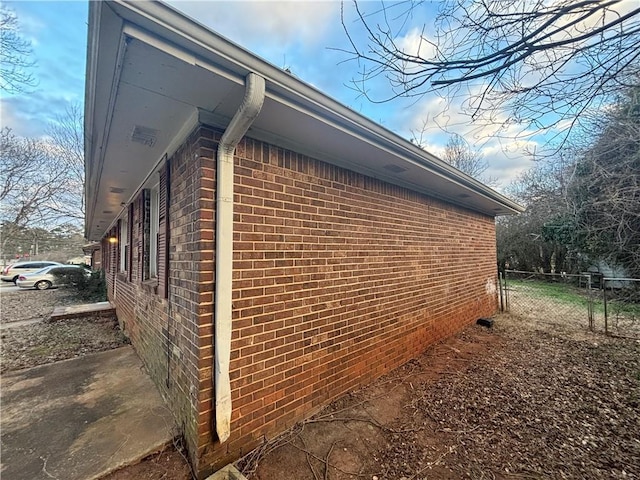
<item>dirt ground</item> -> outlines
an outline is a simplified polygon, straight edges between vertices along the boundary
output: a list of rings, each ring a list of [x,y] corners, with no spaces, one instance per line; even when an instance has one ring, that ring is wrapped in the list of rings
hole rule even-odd
[[[540,322],[502,315],[497,317],[493,331],[473,326],[456,337],[433,347],[422,356],[379,380],[373,385],[338,400],[321,413],[244,458],[239,465],[248,478],[265,480],[291,478],[303,480],[368,478],[373,479],[414,479],[612,478],[640,478],[640,341],[608,338],[562,323],[562,319]]]
[[[138,464],[125,467],[102,478],[101,480],[192,480],[191,470],[186,460],[176,447],[171,447],[165,451],[151,456],[144,460]]]
[[[382,480],[465,479],[545,479],[549,478],[640,479],[640,342],[594,334],[572,322],[565,324],[561,318],[536,320],[499,315],[492,330],[472,325],[459,335],[430,348],[425,354],[363,389],[336,400],[317,415],[267,443],[238,462],[238,467],[251,480],[335,480],[358,479]],[[188,478],[187,468],[179,454],[172,450],[116,474],[108,480]],[[181,462],[185,469],[178,475],[175,470]]]
[[[338,399],[322,411],[238,461],[238,466],[249,479],[341,480],[357,478],[375,480],[472,479],[620,478],[640,480],[640,341],[616,338],[586,331],[586,325],[548,314],[537,317],[497,316],[492,330],[472,325],[457,336],[430,348],[426,353],[369,386]],[[171,449],[109,475],[105,480],[162,479],[189,480],[189,466],[176,448]],[[17,329],[3,330],[3,369],[6,347],[15,341],[6,334]],[[51,332],[34,335],[42,345]],[[2,296],[3,318],[5,314],[6,296]],[[45,297],[34,297],[37,305]],[[42,329],[50,324],[35,324]]]

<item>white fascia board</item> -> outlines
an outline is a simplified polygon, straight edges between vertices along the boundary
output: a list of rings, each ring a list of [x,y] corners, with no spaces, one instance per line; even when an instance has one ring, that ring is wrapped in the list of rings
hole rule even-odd
[[[250,137],[260,141],[296,152],[321,161],[374,178],[412,190],[463,208],[478,211],[493,216],[497,215],[495,211],[489,211],[479,208],[459,200],[439,194],[430,189],[401,177],[390,175],[376,169],[368,168],[364,165],[351,163],[322,151],[314,150],[303,144],[288,138],[282,137],[252,126],[248,133]],[[199,114],[199,122],[212,127],[222,129],[228,124],[230,118],[200,109]],[[424,165],[416,164],[418,168],[425,169]],[[430,170],[431,174],[442,176]],[[443,177],[448,181],[448,177]]]
[[[270,89],[267,96],[274,100],[326,124],[346,134],[375,147],[404,162],[429,172],[461,188],[472,192],[500,205],[513,213],[521,213],[524,208],[473,178],[463,173],[426,151],[414,145],[393,133],[357,114],[360,119],[372,124],[376,129],[371,128],[328,109],[325,105],[314,103],[318,110],[311,110],[303,105],[288,98],[277,95]]]
[[[405,147],[404,142],[400,143],[382,142],[375,132],[364,131],[331,119],[328,115],[321,115],[285,98],[274,95],[273,92],[268,92],[268,97],[290,108],[306,115],[364,143],[368,144],[403,162],[420,169],[428,171],[429,173],[463,189],[468,190],[489,200],[500,204],[515,213],[519,211],[516,204],[505,198],[499,199],[495,197],[498,193],[486,187],[480,182],[466,175],[460,175],[460,172],[444,162],[436,158],[438,163],[430,164],[420,161],[420,157],[413,154]],[[391,177],[375,169],[371,169],[369,175],[379,178],[384,178],[393,183],[401,182],[409,189],[423,191],[427,190],[418,185],[398,177]],[[341,159],[340,163],[346,168],[362,167]],[[442,196],[441,199],[456,203],[454,199]],[[300,149],[304,145],[300,145],[296,151],[303,153]],[[474,207],[466,205],[467,209]],[[422,153],[429,153],[421,149]],[[330,163],[336,163],[335,159]],[[509,202],[509,206],[504,201]],[[487,195],[491,193],[496,195]]]
[[[95,207],[97,200],[99,183],[104,163],[104,156],[114,110],[126,46],[126,38],[122,33],[122,19],[109,10],[107,3],[95,2],[89,9],[90,14],[88,34],[88,54],[86,83],[89,87],[85,93],[85,164],[86,214],[85,218],[85,233],[88,235],[93,226]],[[106,82],[101,90],[96,89],[98,78],[98,71],[104,60],[106,53],[100,50],[101,35],[111,34],[116,36],[118,44],[117,51],[113,60],[113,66],[108,67],[113,74],[110,80]],[[104,125],[95,118],[96,98],[108,98],[106,117]],[[114,22],[111,32],[103,26],[103,22]],[[97,129],[101,130],[101,142],[97,143]]]
[[[84,117],[84,136],[85,140],[83,153],[84,157],[84,173],[85,183],[83,187],[85,191],[85,199],[95,198],[93,185],[87,180],[91,177],[90,161],[86,161],[92,158],[93,154],[94,111],[95,101],[95,84],[98,57],[97,53],[98,45],[98,40],[96,34],[100,21],[100,9],[90,8],[89,10],[87,47],[86,58],[86,84],[84,104],[85,104]],[[93,218],[93,206],[89,209],[89,202],[86,202],[85,223],[85,237],[88,239]]]

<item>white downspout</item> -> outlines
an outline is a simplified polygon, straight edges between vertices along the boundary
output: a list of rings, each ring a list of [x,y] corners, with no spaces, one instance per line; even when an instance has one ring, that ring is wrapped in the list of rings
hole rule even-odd
[[[246,78],[244,98],[238,110],[230,122],[223,135],[217,149],[216,222],[216,260],[214,322],[214,350],[215,423],[217,435],[222,444],[230,437],[230,423],[232,408],[229,369],[232,327],[232,275],[233,253],[233,212],[234,190],[234,152],[237,145],[261,110],[265,95],[265,79],[253,73],[249,73]]]

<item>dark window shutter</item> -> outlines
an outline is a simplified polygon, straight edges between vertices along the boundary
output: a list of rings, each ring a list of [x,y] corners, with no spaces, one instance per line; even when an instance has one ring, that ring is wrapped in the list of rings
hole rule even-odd
[[[101,263],[101,267],[105,274],[108,272],[108,243],[106,239],[107,238],[103,238],[101,242],[101,257],[102,255]]]
[[[142,189],[142,210],[141,214],[143,236],[142,234],[142,281],[150,279],[150,198],[150,189]]]
[[[128,258],[126,259],[127,265],[127,269],[128,281],[130,282],[132,281],[133,265],[132,259],[133,241],[133,232],[134,228],[133,221],[133,216],[134,206],[132,202],[128,207],[128,242],[129,246],[128,253]]]
[[[121,256],[124,255],[123,246],[121,240],[121,219],[118,219],[116,224],[115,235],[116,240],[117,238],[117,243],[113,244],[116,246],[115,271],[117,274],[120,270],[121,262]]]
[[[157,269],[158,281],[158,295],[164,298],[168,298],[168,282],[169,248],[169,221],[168,217],[169,205],[169,176],[170,172],[168,160],[164,167],[159,173],[158,202],[159,219],[157,249],[158,257]]]

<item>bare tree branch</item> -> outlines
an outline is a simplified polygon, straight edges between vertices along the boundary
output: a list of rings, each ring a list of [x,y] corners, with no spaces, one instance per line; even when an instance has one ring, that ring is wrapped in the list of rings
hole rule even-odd
[[[540,0],[446,0],[441,3],[433,25],[412,25],[412,19],[422,17],[436,7],[431,2],[415,1],[385,5],[371,14],[364,11],[370,4],[353,3],[357,21],[351,24],[343,10],[342,23],[351,47],[343,50],[360,65],[359,77],[353,80],[352,86],[372,102],[385,102],[400,97],[420,97],[430,92],[437,92],[449,99],[463,94],[470,98],[466,105],[467,113],[474,119],[485,117],[496,122],[495,112],[509,112],[502,124],[520,126],[522,130],[547,130],[571,123],[562,134],[566,137],[581,115],[606,103],[623,87],[636,84],[640,70],[640,6],[618,0],[562,0],[555,2]],[[377,79],[385,79],[390,88],[390,94],[373,97],[369,84]],[[360,42],[359,29],[366,39]]]
[[[472,149],[462,136],[456,134],[452,134],[449,139],[442,154],[441,159],[450,165],[489,186],[496,187],[499,183],[497,178],[484,175],[489,166],[489,164],[480,151]],[[427,148],[425,139],[428,121],[424,121],[421,131],[412,131],[412,136],[411,141],[422,148]]]
[[[49,146],[44,141],[17,137],[7,128],[3,128],[0,132],[0,221],[3,225],[2,246],[8,241],[14,233],[25,227],[44,226],[68,220],[68,216],[61,215],[56,206],[66,187],[64,180],[67,174],[64,164],[56,161]]]
[[[84,188],[84,140],[83,113],[80,105],[74,104],[68,107],[63,115],[58,116],[48,129],[48,134],[52,142],[52,147],[55,151],[58,162],[63,165],[66,173],[64,179],[66,187],[63,193],[56,198],[56,202],[53,208],[73,219],[84,220],[85,207]]]
[[[37,83],[33,75],[30,71],[36,64],[28,58],[32,55],[31,43],[23,38],[20,34],[18,20],[15,14],[3,5],[0,8],[0,90],[6,93],[14,93],[25,92],[31,88],[36,86]]]

